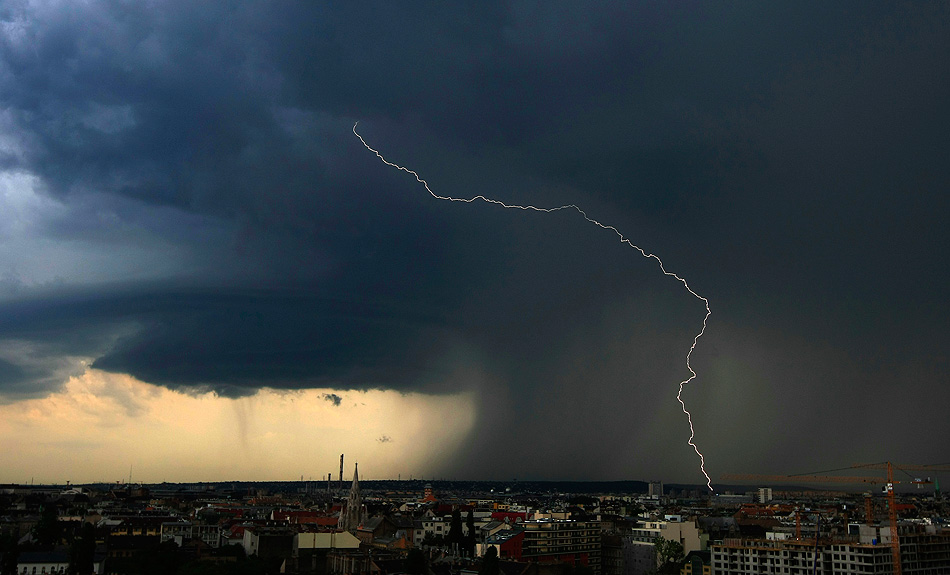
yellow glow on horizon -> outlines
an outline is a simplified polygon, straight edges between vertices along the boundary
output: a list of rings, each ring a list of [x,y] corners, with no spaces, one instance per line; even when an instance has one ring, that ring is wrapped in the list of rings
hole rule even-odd
[[[0,470],[0,482],[76,483],[111,482],[127,478],[131,465],[134,481],[152,482],[296,480],[325,478],[329,472],[337,479],[340,452],[346,454],[346,476],[352,477],[352,464],[358,460],[362,477],[379,478],[427,474],[471,432],[476,417],[473,394],[435,395],[389,391],[283,390],[263,389],[251,396],[233,399],[210,393],[192,395],[145,383],[130,376],[89,369],[82,376],[70,378],[62,389],[46,397],[0,405],[0,442],[4,464]],[[339,406],[325,398],[330,392],[343,398]]]

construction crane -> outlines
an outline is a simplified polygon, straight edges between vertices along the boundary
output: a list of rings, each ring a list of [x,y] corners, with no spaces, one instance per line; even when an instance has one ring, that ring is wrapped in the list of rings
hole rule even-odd
[[[869,469],[886,471],[886,477],[848,476],[833,476],[808,474],[792,475],[727,474],[720,476],[723,481],[791,482],[820,483],[844,483],[855,484],[859,483],[884,484],[888,503],[888,515],[890,530],[890,545],[892,549],[892,556],[894,575],[902,575],[894,485],[901,482],[894,479],[894,469],[896,468],[904,472],[913,471],[950,471],[950,465],[916,465],[894,464],[890,462],[858,464],[830,471],[837,471],[847,469]],[[866,502],[866,510],[869,524],[873,515],[869,498]],[[910,483],[918,485],[930,483],[929,479],[914,478]]]

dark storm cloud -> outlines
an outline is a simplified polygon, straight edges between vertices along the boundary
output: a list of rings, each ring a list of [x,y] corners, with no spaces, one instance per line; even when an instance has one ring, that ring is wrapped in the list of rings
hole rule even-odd
[[[106,295],[82,293],[55,300],[6,303],[4,323],[0,328],[0,339],[46,346],[45,356],[60,354],[95,357],[92,367],[134,375],[142,380],[175,388],[182,387],[216,391],[225,395],[244,395],[263,385],[291,388],[319,386],[368,387],[404,387],[412,381],[424,358],[410,343],[437,333],[426,318],[397,309],[387,309],[378,303],[331,300],[307,294],[260,290],[230,291],[151,286],[151,290],[122,290]],[[4,374],[4,385],[25,385],[37,375],[11,364]]]
[[[950,117],[949,15],[947,5],[881,2],[711,3],[583,5],[572,3],[282,3],[96,2],[70,6],[7,1],[0,10],[0,167],[40,178],[39,192],[62,208],[34,224],[36,240],[67,242],[100,257],[128,244],[178,246],[161,282],[129,272],[132,255],[116,256],[114,277],[70,275],[43,296],[12,269],[0,269],[9,298],[0,302],[0,387],[9,398],[42,394],[82,368],[76,358],[156,384],[242,396],[262,386],[479,392],[479,434],[448,468],[475,476],[508,477],[512,468],[546,477],[610,477],[652,469],[697,479],[674,389],[687,375],[683,358],[702,320],[703,305],[648,261],[574,215],[506,212],[490,206],[439,203],[363,149],[349,131],[353,121],[384,155],[419,172],[442,194],[465,197],[479,194],[548,206],[575,202],[660,257],[711,301],[713,317],[692,361],[700,376],[687,390],[700,444],[731,466],[736,442],[765,461],[771,444],[786,447],[792,465],[809,461],[812,446],[749,436],[774,419],[787,429],[804,420],[802,444],[821,443],[830,457],[890,458],[910,438],[882,437],[880,445],[846,448],[862,416],[885,418],[877,393],[945,399],[947,286],[946,227]],[[933,401],[919,408],[923,420],[940,421]],[[514,436],[519,448],[499,451]]]
[[[342,401],[342,397],[334,393],[323,393],[323,398],[327,401],[331,403],[335,406],[340,406]]]

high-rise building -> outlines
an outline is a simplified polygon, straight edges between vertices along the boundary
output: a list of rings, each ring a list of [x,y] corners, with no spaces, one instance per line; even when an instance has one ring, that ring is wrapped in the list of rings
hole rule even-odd
[[[865,574],[870,575],[888,575],[893,573],[890,547],[883,545],[873,545],[848,542],[820,543],[816,549],[815,541],[801,540],[727,540],[720,545],[711,546],[712,572],[718,575],[746,575],[750,573],[786,573],[793,575]]]
[[[541,519],[526,521],[518,525],[525,530],[521,556],[524,561],[540,563],[555,563],[562,562],[585,565],[591,568],[596,575],[601,574],[601,543],[599,523],[595,521],[585,521],[565,519]]]
[[[719,575],[748,575],[752,573],[779,573],[791,575],[824,575],[835,574],[890,575],[894,572],[888,527],[856,526],[851,537],[834,540],[820,540],[817,546],[814,539],[792,540],[726,539],[720,544],[711,546],[712,573]],[[900,531],[901,568],[904,575],[936,575],[950,573],[950,531],[934,526],[901,525]]]
[[[703,550],[707,547],[708,535],[701,532],[694,520],[683,521],[641,521],[627,531],[625,537],[633,541],[652,544],[657,537],[662,537],[669,541],[676,541],[683,545],[685,553]]]

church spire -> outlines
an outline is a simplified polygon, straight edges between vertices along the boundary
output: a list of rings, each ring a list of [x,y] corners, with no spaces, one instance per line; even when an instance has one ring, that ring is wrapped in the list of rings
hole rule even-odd
[[[361,519],[362,501],[358,476],[358,464],[355,464],[353,481],[350,490],[345,506],[341,515],[340,526],[346,531],[355,531],[360,525]]]

